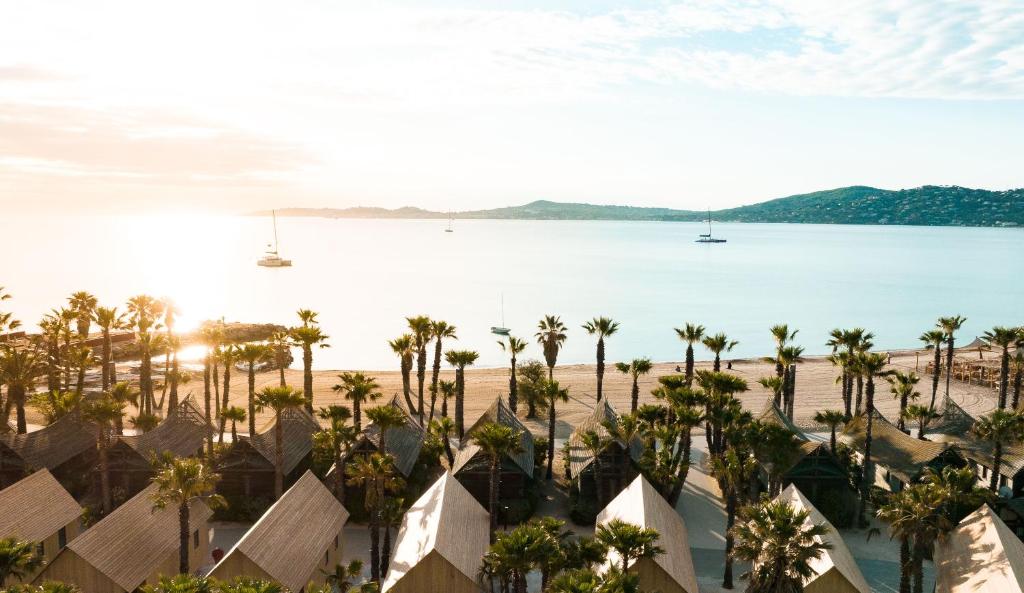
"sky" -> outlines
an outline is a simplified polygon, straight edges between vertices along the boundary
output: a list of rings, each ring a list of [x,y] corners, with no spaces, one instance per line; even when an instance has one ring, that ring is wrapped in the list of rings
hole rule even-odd
[[[614,3],[602,0],[502,2],[488,0],[419,2],[271,1],[164,2],[35,0],[0,4],[0,206],[4,212],[243,212],[270,207],[419,206],[439,210],[499,207],[541,199],[702,209],[727,207],[855,183],[893,189],[939,183],[1004,190],[1024,184],[1024,0],[895,0],[891,1],[737,0]]]

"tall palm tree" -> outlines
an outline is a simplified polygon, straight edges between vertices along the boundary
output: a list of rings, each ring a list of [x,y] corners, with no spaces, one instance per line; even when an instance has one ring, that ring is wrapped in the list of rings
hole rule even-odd
[[[890,497],[887,503],[880,507],[877,513],[880,519],[888,523],[893,537],[900,540],[900,554],[901,576],[899,589],[901,593],[922,593],[923,560],[941,534],[952,527],[942,512],[946,502],[943,490],[927,484],[915,484]]]
[[[472,440],[487,456],[489,460],[489,485],[488,508],[490,515],[490,540],[494,544],[498,523],[498,496],[500,485],[500,473],[502,458],[521,452],[520,435],[518,431],[509,426],[496,423],[489,423],[480,427],[473,435]]]
[[[218,356],[217,350],[221,335],[219,329],[215,326],[209,325],[203,327],[200,332],[201,340],[205,346],[205,352],[203,358],[203,373],[204,417],[206,422],[207,442],[207,452],[208,458],[212,459],[214,442],[212,426],[214,422],[211,397],[211,377],[213,360]]]
[[[733,586],[733,565],[735,538],[734,527],[737,511],[743,507],[749,490],[749,485],[757,470],[757,462],[748,452],[731,446],[720,456],[711,458],[711,469],[718,482],[726,500],[726,513],[727,517],[726,532],[725,564],[722,587],[730,590]]]
[[[106,391],[116,380],[111,377],[111,365],[113,360],[112,331],[122,329],[125,323],[124,314],[118,312],[117,307],[97,307],[94,312],[93,319],[101,330],[103,341],[101,384],[102,391]]]
[[[894,371],[887,379],[890,384],[890,390],[894,398],[899,401],[899,418],[897,422],[897,427],[905,432],[909,433],[905,424],[905,415],[908,404],[917,400],[921,395],[916,389],[916,385],[921,379],[916,373],[912,372]]]
[[[189,574],[190,524],[190,505],[197,501],[204,501],[210,506],[214,507],[224,504],[223,499],[218,495],[212,494],[219,477],[212,468],[199,458],[173,458],[166,463],[153,479],[153,483],[157,485],[157,492],[153,498],[155,508],[163,509],[172,504],[178,508],[179,524],[179,574]]]
[[[97,426],[97,443],[101,484],[101,500],[103,515],[108,514],[112,509],[112,503],[109,468],[109,449],[115,439],[116,428],[123,418],[125,404],[108,395],[99,398],[88,400],[83,407],[83,417]]]
[[[1020,349],[1024,343],[1024,338],[1017,328],[996,326],[989,330],[984,332],[982,339],[993,348],[997,347],[1001,350],[998,407],[1000,409],[1006,408],[1009,383],[1010,367],[1010,347]]]
[[[1004,447],[1018,443],[1024,438],[1024,417],[1020,412],[998,409],[985,416],[980,417],[972,427],[972,431],[978,439],[985,441],[992,445],[992,463],[990,483],[989,487],[992,492],[998,492],[1003,453]]]
[[[312,347],[327,348],[329,336],[325,334],[316,322],[316,313],[301,308],[298,313],[303,325],[289,329],[289,334],[296,344],[303,350],[303,387],[302,392],[306,402],[305,406],[308,412],[313,413],[313,386],[312,363]]]
[[[457,390],[455,381],[439,380],[439,390],[442,398],[441,409],[441,418],[448,418],[448,404],[449,400],[455,397]]]
[[[449,470],[454,464],[454,457],[451,445],[451,436],[455,431],[455,425],[451,418],[444,416],[443,415],[431,422],[429,426],[430,431],[441,441],[448,464]],[[449,382],[442,382],[442,386],[447,383],[454,389],[453,384]]]
[[[1013,377],[1013,394],[1011,407],[1017,410],[1020,400],[1020,396],[1022,389],[1022,379],[1024,379],[1024,347],[1018,345],[1015,352],[1012,364],[1014,372]],[[1019,328],[1018,331],[1023,342],[1024,340],[1024,328]]]
[[[557,358],[561,349],[567,337],[566,333],[567,329],[558,316],[554,315],[545,315],[538,324],[538,331],[535,335],[537,342],[542,348],[544,356],[548,369],[548,380],[553,381],[553,370],[557,362]]]
[[[929,407],[934,408],[941,374],[942,360],[942,346],[946,339],[945,334],[942,330],[936,329],[927,331],[921,334],[919,340],[925,344],[925,348],[934,351],[931,400]]]
[[[356,440],[359,434],[355,426],[347,424],[352,418],[352,412],[348,407],[341,405],[331,405],[325,408],[321,408],[317,413],[320,418],[328,421],[328,427],[319,433],[326,443],[331,451],[334,465],[334,481],[332,490],[338,500],[344,500],[344,478],[343,457],[346,452]]]
[[[815,413],[814,422],[828,426],[830,431],[830,450],[834,456],[836,453],[837,444],[836,437],[837,427],[845,423],[847,420],[845,413],[838,410],[823,410]]]
[[[284,474],[283,470],[284,456],[282,413],[287,410],[302,407],[306,401],[302,393],[287,386],[285,387],[265,387],[256,397],[256,411],[262,411],[268,408],[274,412],[275,422],[274,430],[275,442],[275,499],[279,499],[284,491]]]
[[[386,452],[387,434],[389,430],[402,427],[406,425],[406,416],[401,410],[394,406],[389,405],[385,405],[369,409],[367,415],[370,421],[376,426],[380,433],[379,450]]]
[[[841,384],[841,396],[843,403],[844,412],[848,418],[852,417],[852,401],[849,380],[849,355],[845,352],[832,352],[827,358],[832,365],[841,371],[835,382]]]
[[[871,454],[874,409],[875,378],[885,376],[884,368],[888,360],[885,354],[870,352],[863,352],[857,358],[857,370],[866,381],[865,400],[865,416],[866,424],[864,448],[863,474],[861,488],[861,496],[859,516],[862,524],[866,522],[865,516],[871,485],[874,481],[874,469]]]
[[[73,346],[69,354],[69,363],[76,371],[76,375],[75,392],[80,395],[84,393],[85,374],[88,368],[92,366],[94,359],[92,355],[92,349],[82,344],[78,344]]]
[[[235,362],[238,356],[238,347],[234,344],[227,344],[221,349],[220,356],[220,360],[224,366],[223,383],[223,391],[220,410],[218,413],[219,417],[219,438],[222,443],[226,420],[223,416],[224,411],[230,407],[230,397],[231,377]]]
[[[231,428],[232,442],[238,442],[237,423],[241,422],[245,422],[247,416],[246,409],[238,406],[231,406],[223,410],[222,415],[222,420],[231,422]],[[223,432],[222,430],[221,441],[223,443]]]
[[[427,347],[432,337],[431,331],[432,325],[430,318],[424,315],[405,318],[413,338],[413,346],[416,353],[416,361],[418,394],[417,407],[409,411],[419,415],[420,424],[424,424],[424,389],[426,373]]]
[[[237,354],[238,358],[246,363],[247,367],[248,391],[248,431],[250,436],[256,435],[255,420],[255,403],[256,399],[255,382],[255,372],[256,366],[267,360],[270,353],[268,349],[265,345],[256,343],[245,343],[237,347]]]
[[[410,334],[404,334],[393,340],[389,341],[389,345],[394,353],[399,356],[400,362],[400,366],[403,388],[403,396],[410,413],[415,413],[416,407],[411,398],[411,372],[415,354],[414,337]]]
[[[370,516],[370,533],[371,581],[378,583],[382,577],[381,570],[380,536],[381,514],[388,493],[398,492],[405,484],[395,470],[392,457],[386,454],[374,453],[368,456],[356,456],[346,469],[349,485],[363,487],[365,494],[364,503]]]
[[[674,328],[678,338],[687,343],[685,355],[685,374],[687,387],[692,385],[694,374],[694,344],[700,342],[704,336],[705,330],[704,326],[697,324],[687,323],[681,328]]]
[[[388,571],[392,547],[392,528],[400,526],[404,512],[404,498],[390,496],[385,498],[380,514],[383,531],[383,541],[380,558],[381,564],[380,571],[381,575],[386,575]],[[377,593],[379,589],[371,584],[372,588],[368,587],[364,589],[370,593]],[[349,593],[362,593],[357,587],[356,591],[349,591]]]
[[[648,374],[654,366],[649,358],[640,358],[634,359],[629,363],[617,362],[614,367],[621,373],[629,375],[632,381],[631,388],[631,412],[637,411],[639,396],[639,377]]]
[[[616,552],[621,563],[620,569],[623,573],[627,572],[631,562],[644,558],[653,558],[666,552],[659,544],[660,535],[656,529],[643,527],[616,519],[604,523],[598,525],[595,531],[595,539],[607,548]]]
[[[86,291],[79,291],[72,294],[68,299],[69,309],[74,312],[77,332],[79,338],[84,340],[88,337],[95,310],[97,306],[97,298],[93,295]]]
[[[434,340],[434,352],[430,391],[431,401],[428,422],[434,419],[436,399],[438,395],[438,385],[441,363],[443,356],[443,340],[448,339],[457,339],[456,327],[442,320],[431,320],[430,332]]]
[[[27,425],[25,409],[27,393],[34,386],[36,379],[42,375],[45,369],[42,353],[32,348],[17,348],[9,344],[3,344],[0,348],[0,375],[7,386],[7,400],[4,406],[4,417],[0,419],[5,424],[12,405],[16,408],[16,429],[19,434],[27,433]]]
[[[38,544],[13,537],[0,538],[0,587],[5,587],[7,579],[14,578],[22,579],[32,574],[43,562],[43,558],[38,553]]]
[[[140,393],[132,388],[132,385],[128,382],[119,382],[112,385],[108,391],[103,392],[115,401],[122,404],[122,408],[126,408],[128,404],[138,407]],[[118,435],[123,434],[123,418],[117,418],[115,421],[115,430]]]
[[[352,402],[353,423],[356,431],[361,431],[362,408],[363,404],[378,400],[383,395],[376,390],[380,388],[375,379],[360,372],[344,372],[338,376],[341,382],[333,387],[333,391],[342,393],[343,397]]]
[[[763,502],[741,510],[740,522],[733,529],[736,541],[734,556],[751,563],[753,567],[748,576],[750,581],[746,591],[753,593],[796,592],[803,590],[803,581],[816,574],[810,563],[832,547],[821,539],[829,530],[825,524],[809,524],[809,511],[797,509],[789,502],[776,500]]]
[[[556,402],[564,402],[568,401],[568,389],[561,388],[558,382],[549,380],[542,385],[542,393],[544,400],[548,407],[548,412],[549,420],[548,424],[547,463],[545,477],[546,480],[551,480],[553,477],[552,467],[554,454],[555,440],[556,414]]]
[[[274,363],[278,370],[279,378],[279,386],[286,386],[285,372],[288,366],[288,362],[292,343],[291,337],[287,331],[276,331],[268,338],[267,343],[272,353]]]
[[[510,584],[512,593],[527,593],[527,575],[545,559],[558,555],[560,550],[555,542],[541,525],[531,522],[520,526],[512,530],[498,534],[495,542],[484,556],[481,571],[485,579],[499,579],[503,585],[502,590],[507,591]]]
[[[152,376],[152,349],[154,342],[153,331],[160,329],[158,321],[161,311],[160,301],[150,296],[142,294],[130,298],[127,303],[127,309],[130,316],[130,324],[136,335],[136,339],[140,346],[140,385],[142,412],[152,415],[154,406],[154,396]]]
[[[786,346],[781,348],[778,354],[778,359],[786,370],[783,379],[783,396],[785,404],[785,412],[791,421],[795,411],[796,369],[796,365],[804,360],[802,356],[804,349],[798,346]]]
[[[945,335],[946,341],[946,381],[945,396],[949,397],[951,375],[952,375],[955,346],[955,334],[967,320],[967,318],[959,315],[949,317],[940,317],[936,325]]]
[[[176,338],[174,330],[178,315],[180,311],[171,298],[167,297],[160,300],[163,316],[163,323],[165,330],[165,339],[166,343],[164,367],[164,378],[161,401],[166,397],[171,382],[176,380],[171,373],[172,363],[172,356],[174,360],[173,365],[175,374],[177,370],[177,347],[179,343]],[[175,409],[177,401],[176,396],[171,403],[175,405],[169,406],[168,411]]]
[[[714,354],[713,370],[717,372],[721,370],[721,356],[722,352],[730,352],[739,342],[734,340],[730,340],[725,333],[719,333],[705,336],[702,340],[703,345]]]
[[[466,367],[475,363],[479,356],[479,353],[475,351],[461,350],[462,351],[449,351],[445,354],[447,362],[456,368],[456,377],[455,384],[456,388],[455,399],[455,420],[456,428],[460,441],[464,436],[464,410],[465,388],[465,371]]]
[[[510,368],[509,391],[508,403],[509,407],[513,413],[517,413],[518,397],[517,368],[517,356],[523,352],[527,346],[526,340],[509,335],[507,344],[503,341],[498,341],[499,346],[510,355]]]
[[[597,389],[596,398],[599,403],[602,400],[603,392],[603,381],[605,369],[605,339],[615,334],[619,328],[619,323],[607,317],[599,316],[585,323],[581,326],[588,334],[597,336],[596,352],[597,370]]]

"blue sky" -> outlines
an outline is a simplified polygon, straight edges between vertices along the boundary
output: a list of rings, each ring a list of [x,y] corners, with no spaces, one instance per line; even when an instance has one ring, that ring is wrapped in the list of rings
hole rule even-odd
[[[44,1],[4,6],[0,20],[0,203],[7,212],[59,208],[71,211],[247,210],[277,206],[417,205],[442,210],[500,206],[540,199],[698,208],[731,206],[855,183],[896,189],[931,183],[994,188],[1024,187],[1024,3],[1020,0],[849,2],[738,0],[675,2],[242,2],[147,4],[118,0],[91,3]]]

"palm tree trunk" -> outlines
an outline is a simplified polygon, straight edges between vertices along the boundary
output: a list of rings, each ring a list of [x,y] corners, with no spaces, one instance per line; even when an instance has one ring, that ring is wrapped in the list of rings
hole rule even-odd
[[[280,499],[283,494],[284,487],[283,486],[284,477],[283,472],[284,461],[283,450],[283,428],[281,422],[281,413],[277,411],[275,421],[275,499]]]
[[[189,535],[190,527],[188,502],[184,502],[179,507],[179,574],[189,574]]]
[[[721,366],[720,352],[715,352],[715,355],[713,365],[713,372],[720,372]]]
[[[8,399],[14,403],[16,411],[16,433],[23,434],[27,433],[27,425],[25,407],[26,391],[24,386],[12,384],[8,386]]]
[[[373,508],[370,512],[370,537],[371,543],[370,547],[371,565],[371,581],[379,583],[381,578],[380,571],[380,546],[379,513],[377,509]]]
[[[112,506],[109,469],[108,446],[108,436],[101,433],[99,445],[99,461],[101,477],[101,496],[102,508],[104,516],[110,513]],[[105,434],[108,429],[105,427],[102,430]]]
[[[255,423],[255,361],[248,361],[248,427],[250,439],[256,434]]]
[[[435,406],[438,393],[438,386],[442,355],[442,339],[438,336],[435,341],[435,347],[432,368],[430,392],[431,397],[430,410],[428,421],[432,421],[435,411]]]
[[[953,367],[954,351],[955,347],[954,342],[954,337],[950,335],[947,341],[947,346],[946,357],[947,361],[946,368],[945,396],[949,397],[951,377]]]
[[[999,395],[999,409],[1005,409],[1007,402],[1007,398],[1009,382],[1009,364],[1010,358],[1008,345],[1004,345],[1001,359],[1000,370]]]
[[[916,543],[913,547],[913,554],[912,558],[913,568],[913,582],[912,593],[923,593],[923,561],[925,554],[925,547],[921,544]]]
[[[685,378],[687,387],[692,386],[694,371],[694,353],[692,344],[688,344],[685,356]]]
[[[1024,365],[1022,365],[1017,367],[1014,374],[1013,385],[1012,407],[1014,410],[1018,410],[1019,401],[1022,385],[1022,379],[1024,379],[1024,372],[1022,372]]]
[[[231,431],[232,437],[232,441],[233,443],[238,442],[237,428],[237,424],[235,420],[232,420]]]
[[[417,371],[418,393],[418,403],[417,412],[422,426],[424,419],[424,389],[426,374],[426,348],[425,344],[417,351]]]
[[[219,424],[220,442],[223,442],[226,421],[224,417],[224,413],[230,406],[230,392],[231,370],[231,363],[226,362],[225,367],[223,381],[223,394],[219,416]]]
[[[213,370],[214,404],[212,408],[212,413],[217,414],[221,408],[220,377],[219,368],[219,362],[217,358],[214,358],[213,363]]]
[[[443,445],[445,450],[446,457],[449,465],[449,469],[453,467],[454,463],[454,457],[451,445],[450,439],[450,435],[446,434],[442,436]]]
[[[279,377],[279,386],[284,387],[286,386],[285,370],[287,364],[285,355],[288,351],[286,347],[279,347],[276,352],[276,362],[278,367]]]
[[[597,388],[596,399],[598,403],[602,400],[603,390],[603,379],[605,368],[605,346],[603,338],[599,338],[597,345],[597,351],[596,355],[597,359]]]
[[[634,374],[632,379],[631,394],[631,412],[636,412],[638,405],[639,392],[638,381],[638,375]]]
[[[930,406],[934,410],[941,372],[941,345],[935,345],[935,355],[933,365],[932,390]]]
[[[353,425],[356,431],[359,432],[361,431],[361,401],[359,398],[355,398],[352,400],[353,404]]]
[[[385,521],[383,527],[383,543],[381,553],[381,564],[380,573],[382,576],[386,576],[388,571],[391,551],[391,525],[389,521]]]
[[[207,452],[208,458],[213,459],[213,437],[211,420],[211,355],[208,353],[204,359],[204,415],[207,426]]]
[[[841,385],[842,399],[844,407],[844,416],[848,422],[851,417],[852,410],[850,394],[848,389],[847,380],[847,372],[844,368],[840,377]]]
[[[140,367],[140,389],[143,402],[143,411],[147,414],[153,414],[153,408],[152,374],[151,361],[151,355],[147,337],[144,341]]]
[[[488,497],[490,520],[490,541],[492,545],[495,541],[495,535],[498,524],[497,518],[498,504],[498,488],[500,476],[499,468],[500,468],[500,455],[493,455],[490,465],[489,499]]]
[[[403,395],[410,414],[416,414],[416,408],[411,398],[411,365],[403,362],[401,366],[403,386]]]
[[[833,424],[830,428],[830,450],[833,455],[836,455],[837,444],[836,431],[837,427]]]
[[[863,395],[864,387],[863,377],[858,375],[855,379],[856,379],[856,399],[855,410],[856,414],[860,414],[862,410],[862,399]]]
[[[725,566],[722,587],[726,589],[733,589],[733,556],[734,538],[732,530],[735,522],[735,518],[737,503],[737,496],[731,487],[727,499],[726,507],[727,513],[725,561]]]
[[[897,422],[897,428],[906,433],[909,434],[909,431],[906,430],[905,418],[904,416],[908,402],[906,393],[902,393],[900,397],[900,401],[899,416]]]
[[[513,414],[517,413],[518,397],[517,388],[516,365],[516,357],[513,355],[511,359],[509,386],[509,407]],[[1020,374],[1018,373],[1018,379]]]
[[[172,358],[171,367],[169,397],[168,410],[169,412],[176,409],[178,405],[179,366],[177,354],[176,352]]]
[[[334,461],[335,465],[334,484],[334,493],[338,500],[344,503],[345,497],[344,470],[343,459],[340,444],[336,444],[334,448]]]
[[[554,444],[555,436],[556,412],[555,399],[551,398],[549,402],[549,417],[547,455],[547,465],[545,479],[550,481],[553,476],[552,465],[553,467]]]
[[[913,564],[911,556],[910,543],[908,536],[902,536],[900,539],[900,574],[899,593],[910,593],[911,585],[911,574],[913,571]]]
[[[458,366],[456,373],[456,390],[455,417],[456,429],[458,433],[460,441],[464,438],[464,405],[465,383],[465,370],[463,366]]]
[[[996,440],[994,444],[993,459],[993,466],[990,478],[989,488],[994,493],[998,493],[1000,473],[1002,461],[1003,447],[1002,441]]]
[[[311,413],[313,412],[313,389],[312,360],[312,347],[308,344],[303,344],[303,395],[306,400],[306,410]]]
[[[102,363],[103,367],[101,371],[101,379],[102,391],[106,392],[109,388],[111,384],[110,377],[110,364],[112,356],[112,343],[109,328],[104,328],[102,334],[104,352],[103,350]]]
[[[874,385],[873,378],[869,376],[867,386],[865,414],[866,412],[866,427],[864,447],[864,452],[863,475],[861,487],[861,499],[859,507],[859,517],[861,525],[866,525],[866,511],[870,492],[870,488],[873,482],[873,468],[871,456],[873,413],[873,407]]]

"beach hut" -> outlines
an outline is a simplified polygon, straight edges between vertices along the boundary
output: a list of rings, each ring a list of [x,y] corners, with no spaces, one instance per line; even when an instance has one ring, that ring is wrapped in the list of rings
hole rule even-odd
[[[511,427],[520,434],[520,451],[501,460],[499,498],[504,505],[530,507],[529,499],[529,489],[534,481],[534,446],[533,437],[500,396],[465,433],[450,472],[482,505],[487,505],[489,498],[490,470],[490,461],[486,454],[472,440],[473,435],[485,424],[496,423]]]
[[[937,544],[934,557],[936,593],[977,593],[981,592],[1024,593],[1024,545],[987,504],[963,519],[957,527]]]
[[[877,411],[872,411],[872,459],[874,466],[874,485],[889,491],[898,491],[919,479],[926,467],[938,471],[947,466],[962,467],[967,463],[953,445],[917,439],[900,430]],[[862,413],[850,421],[839,436],[839,440],[853,449],[862,463],[866,430],[866,415]]]
[[[599,509],[594,507],[598,501],[609,501],[627,486],[632,476],[632,466],[641,456],[643,445],[639,437],[635,437],[628,443],[612,437],[605,424],[618,425],[619,416],[606,399],[597,404],[593,412],[577,426],[568,439],[568,471],[576,499],[573,506],[581,512],[588,509],[591,522]],[[584,435],[592,431],[605,444],[599,455],[595,457],[594,452],[584,444]]]
[[[272,420],[257,435],[250,437],[243,436],[226,451],[218,464],[218,472],[222,476],[217,486],[218,493],[226,497],[262,500],[268,502],[274,499],[275,462],[276,450],[274,431],[276,423]],[[312,449],[312,436],[321,428],[316,420],[304,409],[287,409],[282,412],[283,443],[285,487],[289,487],[309,468]]]
[[[0,538],[13,537],[36,544],[41,557],[49,564],[60,551],[82,531],[81,517],[84,510],[46,469],[41,469],[0,492]],[[26,577],[23,582],[30,582],[39,571]],[[20,581],[11,581],[9,585]]]
[[[40,430],[23,434],[0,435],[0,487],[9,486],[35,470],[46,469],[74,496],[79,496],[89,489],[90,481],[89,474],[98,459],[97,440],[97,427],[81,420],[77,414],[67,414]]]
[[[944,396],[937,409],[939,417],[926,425],[925,435],[933,440],[942,441],[944,437],[962,438],[968,435],[976,420],[960,406],[948,396]]]
[[[831,450],[829,443],[809,441],[801,444],[797,450],[780,469],[782,473],[780,486],[784,488],[795,486],[822,512],[834,523],[844,527],[849,525],[853,518],[856,507],[857,493],[851,486],[847,470]]]
[[[73,584],[90,593],[130,593],[145,584],[154,584],[160,576],[177,574],[179,566],[179,510],[172,505],[162,509],[155,509],[153,499],[158,487],[154,484],[146,488],[72,541],[34,580],[35,585],[47,581],[60,581]],[[197,500],[190,505],[189,530],[189,553],[190,571],[194,571],[207,562],[209,538],[208,520],[212,513],[205,503]]]
[[[824,524],[829,531],[816,539],[829,545],[830,549],[824,550],[819,558],[810,560],[810,565],[815,574],[804,581],[804,593],[871,593],[871,589],[839,533],[827,519],[796,486],[790,484],[776,499],[787,502],[795,508],[809,513],[808,522],[813,525]]]
[[[761,412],[756,419],[765,424],[777,425],[790,431],[800,440],[805,442],[810,440],[808,436],[797,426],[788,417],[772,399],[769,399]]]
[[[299,593],[310,583],[323,584],[325,572],[330,572],[334,566],[342,561],[343,545],[343,530],[349,514],[328,489],[308,470],[279,500],[275,502],[213,569],[209,576],[224,580],[230,580],[242,575],[277,582],[293,592]]]
[[[630,572],[639,575],[641,589],[666,593],[697,593],[698,587],[686,529],[683,519],[642,475],[637,478],[602,510],[597,517],[597,524],[601,525],[615,519],[646,528],[656,529],[660,535],[659,543],[666,552],[653,558],[645,558],[634,561],[628,568]],[[614,565],[621,565],[621,558],[613,551],[609,551],[606,564],[599,569],[604,572]]]
[[[407,593],[439,592],[454,593],[483,593],[478,578],[481,562],[489,547],[489,514],[460,483],[449,474],[444,474],[406,512],[397,536],[388,572],[382,583],[382,592]]]
[[[184,400],[154,429],[139,435],[121,436],[108,450],[108,464],[111,487],[122,489],[124,498],[130,498],[147,486],[156,472],[153,461],[167,454],[177,457],[190,457],[202,454],[209,425],[191,397]],[[97,489],[99,479],[94,479]]]

